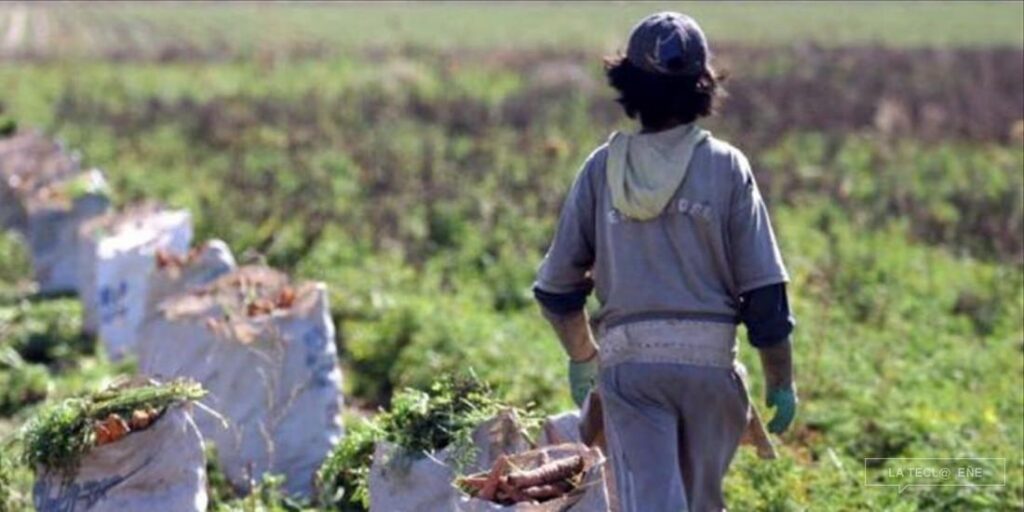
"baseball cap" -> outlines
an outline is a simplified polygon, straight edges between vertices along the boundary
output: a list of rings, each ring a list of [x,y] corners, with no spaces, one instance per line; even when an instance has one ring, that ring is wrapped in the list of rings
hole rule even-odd
[[[638,23],[631,32],[625,57],[631,64],[651,73],[681,76],[691,76],[700,74],[706,67],[709,54],[707,41],[699,25],[690,17],[679,13],[666,11],[649,15]]]

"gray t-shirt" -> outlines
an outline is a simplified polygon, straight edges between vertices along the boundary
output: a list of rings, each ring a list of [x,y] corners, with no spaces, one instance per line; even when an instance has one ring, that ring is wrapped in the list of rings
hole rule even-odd
[[[640,222],[622,216],[613,206],[605,175],[606,147],[601,145],[586,161],[566,199],[553,242],[538,271],[536,287],[548,293],[563,294],[595,289],[601,308],[595,319],[605,327],[647,319],[678,318],[737,323],[738,299],[741,294],[757,288],[789,281],[770,223],[769,216],[746,158],[739,150],[711,136],[694,151],[685,180],[659,217]]]

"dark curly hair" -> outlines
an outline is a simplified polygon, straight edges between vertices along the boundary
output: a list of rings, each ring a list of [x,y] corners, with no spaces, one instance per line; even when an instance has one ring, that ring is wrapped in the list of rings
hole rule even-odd
[[[721,85],[725,75],[717,74],[709,65],[697,76],[676,76],[655,74],[644,70],[634,65],[626,58],[619,56],[605,59],[605,70],[609,83],[620,94],[616,101],[623,107],[627,117],[639,119],[644,128],[655,130],[666,128],[673,124],[688,123],[715,113],[725,92]]]

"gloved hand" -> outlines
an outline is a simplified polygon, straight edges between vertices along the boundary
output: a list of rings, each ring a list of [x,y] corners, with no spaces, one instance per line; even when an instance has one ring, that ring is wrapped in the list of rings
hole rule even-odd
[[[572,398],[578,407],[582,407],[590,391],[595,385],[599,370],[598,358],[595,353],[590,359],[582,362],[578,362],[570,360],[569,365],[569,381]]]
[[[768,431],[774,434],[780,434],[788,429],[795,417],[798,401],[794,387],[790,386],[786,387],[769,389],[766,395],[766,405],[770,408],[776,408],[775,414],[768,424]]]

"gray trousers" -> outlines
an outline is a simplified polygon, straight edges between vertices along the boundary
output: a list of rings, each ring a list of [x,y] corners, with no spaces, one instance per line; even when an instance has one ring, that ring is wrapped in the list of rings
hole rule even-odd
[[[749,399],[743,379],[735,369],[672,363],[623,362],[601,370],[599,386],[602,399],[610,462],[615,475],[616,492],[621,512],[724,511],[723,480],[747,424]]]

